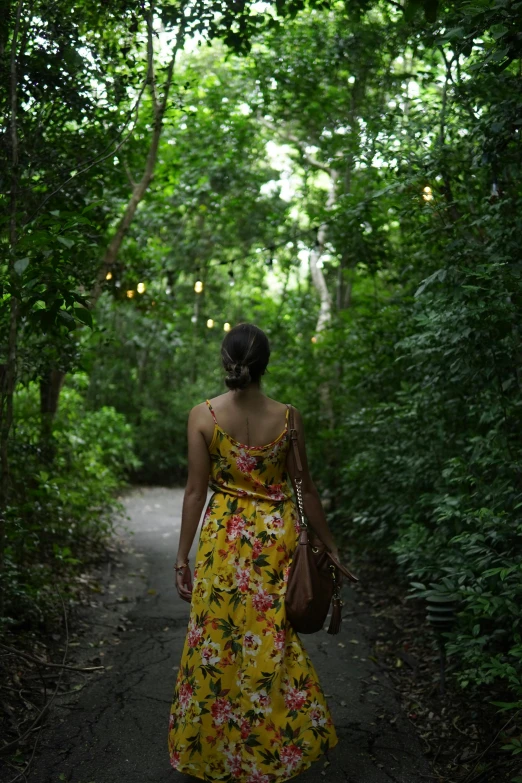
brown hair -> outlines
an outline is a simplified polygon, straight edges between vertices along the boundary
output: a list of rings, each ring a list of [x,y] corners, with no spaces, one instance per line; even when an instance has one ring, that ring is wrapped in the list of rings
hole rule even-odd
[[[269,360],[270,352],[269,342],[265,333],[254,324],[246,323],[240,323],[231,329],[224,338],[221,347],[221,356],[224,368],[228,373],[225,379],[226,385],[233,390],[244,389],[251,382],[258,382],[261,376],[265,371]]]

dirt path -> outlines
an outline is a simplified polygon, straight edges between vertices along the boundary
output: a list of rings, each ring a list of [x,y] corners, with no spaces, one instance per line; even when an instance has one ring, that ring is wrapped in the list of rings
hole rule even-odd
[[[183,490],[148,488],[134,490],[124,499],[134,534],[132,548],[118,572],[111,577],[111,591],[91,613],[93,626],[103,622],[114,629],[115,638],[97,648],[104,671],[88,680],[75,702],[53,706],[53,727],[45,730],[33,767],[26,779],[31,783],[188,783],[195,780],[172,770],[168,759],[167,738],[169,709],[188,619],[189,605],[179,599],[174,587],[172,565],[177,547]],[[305,783],[321,780],[336,783],[426,783],[432,776],[413,729],[399,707],[398,699],[388,678],[371,659],[373,641],[379,637],[379,629],[364,598],[364,588],[344,585],[343,631],[336,637],[323,632],[303,637],[328,699],[341,742],[330,752],[331,764],[325,767],[321,760],[297,779]],[[121,601],[121,592],[130,603],[129,612]],[[72,648],[69,662],[77,659]],[[197,541],[197,535],[192,554],[192,563]]]

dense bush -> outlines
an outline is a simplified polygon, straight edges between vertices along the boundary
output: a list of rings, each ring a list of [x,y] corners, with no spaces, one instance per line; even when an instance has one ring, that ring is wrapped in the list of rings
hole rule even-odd
[[[52,433],[52,457],[49,457],[49,444],[42,444],[38,385],[33,383],[16,391],[15,400],[17,425],[13,437],[13,458],[12,467],[13,495],[7,514],[7,537],[4,569],[0,577],[4,600],[4,615],[0,620],[3,626],[51,622],[56,612],[63,611],[55,588],[60,585],[63,596],[67,595],[69,577],[85,567],[86,562],[99,551],[116,524],[115,513],[123,508],[116,498],[116,490],[121,487],[129,470],[136,469],[139,464],[134,454],[131,429],[122,414],[107,406],[95,411],[87,411],[82,391],[86,382],[84,375],[71,376],[63,390]]]

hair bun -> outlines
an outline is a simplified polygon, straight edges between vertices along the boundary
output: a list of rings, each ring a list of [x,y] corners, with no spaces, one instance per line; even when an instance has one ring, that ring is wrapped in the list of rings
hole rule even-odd
[[[248,365],[236,363],[227,366],[228,373],[225,379],[227,386],[231,389],[241,389],[246,387],[250,383],[251,379],[250,371]]]
[[[251,383],[259,383],[260,377],[265,373],[270,354],[270,349],[268,339],[265,333],[254,324],[240,323],[233,327],[224,338],[221,347],[221,358],[223,366],[227,373],[225,380],[226,385],[231,389],[244,389]]]

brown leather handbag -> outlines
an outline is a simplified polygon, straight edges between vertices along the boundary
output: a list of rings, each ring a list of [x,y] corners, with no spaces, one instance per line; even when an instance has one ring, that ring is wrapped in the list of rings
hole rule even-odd
[[[309,534],[309,526],[305,519],[302,492],[302,465],[298,446],[297,431],[294,426],[294,416],[293,407],[288,404],[289,412],[289,432],[292,444],[296,476],[294,486],[296,494],[300,533],[298,543],[294,553],[289,573],[285,601],[287,618],[298,633],[313,633],[322,629],[332,602],[331,620],[327,632],[331,634],[338,634],[341,626],[341,609],[343,603],[340,597],[341,573],[354,582],[360,581],[342,565],[317,537]]]

